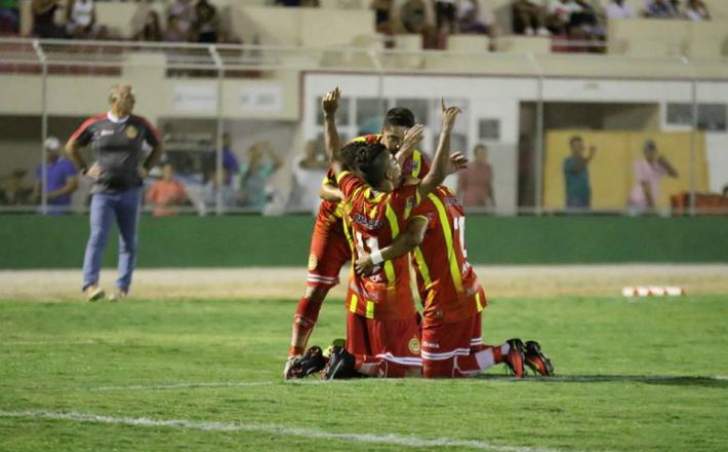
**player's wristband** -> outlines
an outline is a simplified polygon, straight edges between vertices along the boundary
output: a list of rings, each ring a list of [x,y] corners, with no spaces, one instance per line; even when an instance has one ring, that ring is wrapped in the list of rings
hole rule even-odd
[[[377,250],[378,251],[373,252],[370,254],[370,258],[372,262],[374,265],[378,265],[384,262],[384,260],[381,251]]]

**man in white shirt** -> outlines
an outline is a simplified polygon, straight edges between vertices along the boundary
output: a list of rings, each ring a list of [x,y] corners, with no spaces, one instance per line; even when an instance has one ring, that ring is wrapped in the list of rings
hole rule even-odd
[[[606,13],[609,20],[616,19],[628,19],[634,17],[634,11],[630,5],[626,4],[624,0],[612,0],[606,8]]]

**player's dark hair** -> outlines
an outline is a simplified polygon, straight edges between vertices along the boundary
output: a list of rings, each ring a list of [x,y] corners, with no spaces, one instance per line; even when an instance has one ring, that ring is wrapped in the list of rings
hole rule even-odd
[[[415,118],[412,111],[403,107],[396,107],[387,111],[383,124],[383,128],[393,127],[401,127],[410,128],[415,125]]]
[[[366,182],[373,187],[378,187],[386,177],[387,162],[390,157],[390,154],[384,145],[377,143],[364,143],[358,148],[355,157],[356,167],[362,174]]]
[[[576,142],[578,141],[582,141],[582,137],[578,135],[574,135],[576,136],[572,136],[569,141],[569,144],[572,145]]]

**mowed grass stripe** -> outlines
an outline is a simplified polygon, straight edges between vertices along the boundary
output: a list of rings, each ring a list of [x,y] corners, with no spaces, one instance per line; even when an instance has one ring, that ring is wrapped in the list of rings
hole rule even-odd
[[[536,448],[498,445],[479,440],[462,440],[446,438],[423,438],[412,435],[407,436],[391,433],[380,434],[334,433],[321,430],[273,424],[187,420],[181,419],[155,419],[143,417],[119,417],[73,412],[59,412],[40,410],[29,410],[25,411],[0,411],[0,417],[42,419],[87,423],[93,423],[148,427],[160,427],[195,430],[210,432],[246,432],[263,433],[273,435],[302,437],[308,439],[330,440],[389,445],[416,448],[434,448],[443,447],[466,448],[499,452],[554,452],[558,449]]]

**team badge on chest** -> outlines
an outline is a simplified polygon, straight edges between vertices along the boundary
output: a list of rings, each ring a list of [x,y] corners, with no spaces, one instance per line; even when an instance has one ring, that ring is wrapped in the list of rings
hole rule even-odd
[[[134,139],[138,136],[139,132],[137,128],[132,125],[128,125],[130,126],[126,127],[125,132],[126,136],[130,139]]]

